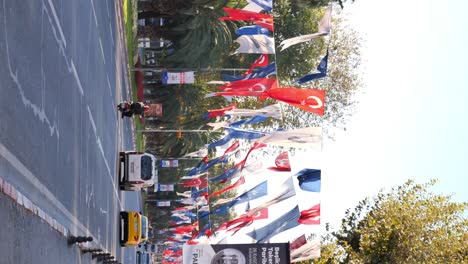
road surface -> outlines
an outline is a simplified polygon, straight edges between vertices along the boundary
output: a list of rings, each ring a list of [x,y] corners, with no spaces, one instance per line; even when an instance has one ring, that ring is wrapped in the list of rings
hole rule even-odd
[[[121,249],[118,243],[118,215],[121,210],[141,208],[141,196],[137,193],[119,191],[117,184],[117,151],[133,148],[130,120],[121,120],[116,111],[116,103],[130,96],[122,19],[122,2],[111,0],[24,0],[20,1],[0,0],[0,112],[0,178],[3,192],[0,191],[0,220],[3,234],[0,243],[1,263],[93,263],[90,254],[81,254],[78,245],[67,246],[66,239],[68,235],[92,236],[94,240],[89,246],[102,248],[127,264],[133,262],[135,249]]]

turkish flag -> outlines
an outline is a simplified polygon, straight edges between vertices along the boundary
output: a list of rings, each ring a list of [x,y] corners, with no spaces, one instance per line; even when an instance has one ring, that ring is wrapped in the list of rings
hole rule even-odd
[[[236,103],[225,108],[220,109],[208,110],[208,113],[204,114],[203,119],[216,117],[217,116],[223,116],[225,111],[231,110],[236,108]]]
[[[242,170],[245,166],[245,162],[246,163],[248,157],[253,150],[259,149],[267,146],[268,145],[264,143],[254,142],[252,146],[248,151],[245,157],[240,163],[242,163],[241,168]]]
[[[277,79],[275,78],[253,78],[255,79],[250,79],[234,81],[221,86],[218,88],[226,92],[243,91],[260,92],[276,88],[277,86]]]
[[[268,207],[266,208],[264,208],[257,212],[253,215],[252,216],[253,220],[257,220],[266,219],[268,218]]]
[[[311,207],[311,208],[300,212],[300,217],[298,220],[299,223],[309,225],[319,225],[320,223],[320,204],[318,204]]]
[[[225,150],[225,151],[221,157],[220,160],[224,160],[225,155],[231,153],[235,151],[239,148],[240,145],[239,140],[235,140],[233,144]]]
[[[208,185],[208,181],[206,177],[201,177],[200,179],[199,177],[200,184],[197,186],[202,189],[203,188],[207,187]]]
[[[182,206],[184,207],[179,207],[172,209],[175,211],[187,211],[192,210],[196,207],[192,206]]]
[[[235,183],[221,190],[214,192],[209,196],[214,197],[230,190],[237,187],[242,184],[246,182],[245,181],[244,177],[240,177]]]
[[[222,17],[218,19],[221,20],[232,20],[251,21],[256,24],[267,29],[272,32],[274,31],[273,19],[271,15],[260,13],[244,10],[224,7],[223,10],[230,16],[226,17]]]
[[[235,232],[232,234],[234,234],[244,227],[249,225],[253,222],[251,221],[245,221],[247,222],[243,222],[227,230],[226,232]]]
[[[230,228],[226,231],[231,231],[236,232],[242,228],[248,225],[254,221],[257,220],[263,219],[267,219],[268,217],[268,208],[264,208],[256,213],[256,214],[251,216],[247,214],[244,214],[235,219],[228,222],[223,227],[223,229]]]
[[[291,170],[288,153],[289,152],[285,151],[278,155],[276,159],[275,158],[275,163],[276,167],[269,167],[268,169],[272,170],[281,171],[291,171]]]
[[[307,241],[304,234],[303,234],[290,243],[290,251],[300,248],[301,246],[306,244],[307,242]]]
[[[325,94],[325,90],[311,89],[304,89],[288,87],[286,88],[282,88],[267,90],[260,96],[260,99],[265,99],[263,98],[269,97],[277,100],[282,101],[306,111],[314,113],[320,115],[324,115]]]
[[[175,228],[176,229],[172,232],[176,234],[181,234],[189,232],[191,232],[196,229],[196,227],[192,225],[188,225],[186,226]]]
[[[179,184],[183,187],[196,187],[202,184],[202,182],[199,178],[196,178],[192,179],[184,181],[181,183]]]
[[[252,70],[256,67],[260,67],[267,66],[268,64],[268,54],[261,54],[254,62],[251,66],[243,75],[247,75],[252,73]]]

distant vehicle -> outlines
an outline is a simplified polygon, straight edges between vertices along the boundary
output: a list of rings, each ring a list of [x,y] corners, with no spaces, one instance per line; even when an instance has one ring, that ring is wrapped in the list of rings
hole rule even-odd
[[[139,212],[129,211],[120,212],[120,242],[121,246],[136,246],[142,242],[142,220],[143,216]]]
[[[144,188],[150,187],[157,183],[158,179],[157,178],[156,157],[152,154],[133,151],[125,151],[119,153],[120,164],[119,169],[119,175],[120,189],[123,190],[130,190],[128,191],[140,190]]]
[[[151,257],[148,253],[144,252],[137,251],[136,259],[136,263],[139,264],[148,264],[152,263],[150,261]]]
[[[146,252],[150,254],[156,254],[158,253],[158,249],[157,245],[149,243],[143,243],[139,245],[138,244],[139,250],[139,251]]]

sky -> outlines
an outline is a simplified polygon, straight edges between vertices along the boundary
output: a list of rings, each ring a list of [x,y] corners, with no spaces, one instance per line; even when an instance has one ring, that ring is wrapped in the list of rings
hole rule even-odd
[[[468,201],[468,137],[468,107],[464,102],[468,97],[468,50],[468,35],[466,31],[468,20],[464,13],[468,8],[468,1],[459,0],[439,1],[407,1],[401,0],[385,1],[357,0],[344,11],[349,13],[349,22],[355,30],[359,31],[364,40],[362,54],[364,61],[363,76],[365,87],[360,95],[357,113],[351,118],[346,131],[338,135],[335,142],[324,142],[323,165],[322,215],[331,222],[338,222],[347,208],[353,207],[366,196],[375,195],[382,188],[388,189],[402,184],[408,179],[413,179],[420,183],[436,178],[440,181],[433,190],[437,193],[452,194],[455,201]]]
[[[419,183],[427,182],[431,179],[438,179],[439,183],[432,189],[436,194],[453,194],[453,201],[468,203],[468,106],[465,102],[468,98],[468,16],[464,15],[468,7],[468,0],[437,1],[433,0],[395,0],[389,1],[357,0],[344,9],[350,24],[363,37],[362,57],[364,61],[361,70],[365,87],[357,97],[359,102],[356,113],[349,121],[346,130],[337,134],[334,141],[324,140],[322,153],[307,152],[290,159],[293,173],[305,167],[322,169],[322,186],[320,197],[322,223],[328,222],[337,228],[347,209],[355,207],[360,200],[377,194],[382,188],[386,190],[402,184],[410,178]],[[302,204],[318,198],[301,192],[295,200]],[[290,238],[291,234],[280,234],[271,241],[276,242]],[[279,209],[276,214],[287,211]]]

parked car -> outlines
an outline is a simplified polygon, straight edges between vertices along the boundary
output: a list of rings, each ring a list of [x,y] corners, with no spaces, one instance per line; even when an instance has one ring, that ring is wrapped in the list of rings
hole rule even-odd
[[[156,184],[158,180],[156,163],[157,159],[154,155],[147,153],[138,152],[134,151],[125,151],[119,153],[120,164],[119,169],[119,184],[121,190],[140,190],[144,188],[150,187]]]
[[[156,254],[158,253],[158,249],[157,245],[146,242],[138,245],[139,249],[138,250],[142,252],[146,252],[150,254]]]
[[[144,252],[137,251],[136,259],[136,263],[139,264],[150,264],[151,262],[151,257],[148,253]]]
[[[147,241],[148,237],[148,220],[146,216],[144,216],[138,212],[130,211],[124,211],[120,213],[120,242],[121,246],[136,246],[143,242]]]

